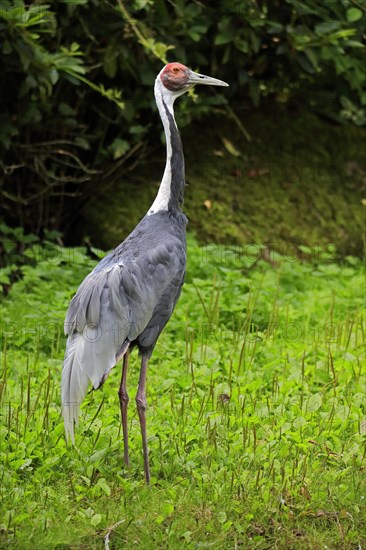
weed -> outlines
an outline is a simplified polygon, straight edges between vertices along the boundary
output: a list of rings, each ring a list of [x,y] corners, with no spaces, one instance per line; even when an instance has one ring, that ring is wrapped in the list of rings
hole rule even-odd
[[[82,279],[95,264],[78,249],[53,249],[53,254],[37,258],[36,266],[22,265],[22,279],[15,283],[2,304],[0,390],[1,516],[1,548],[101,548],[105,536],[111,548],[309,548],[361,548],[365,544],[366,490],[364,482],[365,434],[365,319],[362,309],[364,272],[360,261],[351,257],[341,265],[317,256],[310,263],[278,256],[271,261],[230,253],[230,248],[201,247],[190,237],[188,278],[174,315],[161,336],[148,369],[148,424],[152,485],[145,487],[138,418],[132,405],[129,410],[131,469],[124,468],[117,392],[120,368],[116,367],[101,390],[89,393],[83,405],[75,448],[66,446],[60,410],[59,386],[65,343],[61,327],[69,299]],[[133,358],[128,388],[137,387],[138,357]]]

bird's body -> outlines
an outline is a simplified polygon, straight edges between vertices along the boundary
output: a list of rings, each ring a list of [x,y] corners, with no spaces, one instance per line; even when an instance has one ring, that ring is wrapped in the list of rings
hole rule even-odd
[[[160,212],[152,216],[146,216],[122,244],[102,260],[84,281],[70,304],[65,323],[69,339],[67,348],[63,375],[65,380],[63,402],[74,404],[66,426],[73,439],[73,420],[78,411],[74,408],[82,401],[90,380],[95,389],[100,387],[115,364],[120,351],[128,347],[138,346],[140,353],[150,356],[160,333],[169,319],[179,296],[184,279],[186,258],[185,245],[185,230],[186,218],[181,214],[172,214],[165,212]],[[148,241],[140,238],[144,234],[150,235]]]
[[[174,119],[173,104],[175,99],[196,83],[227,85],[220,81],[194,73],[179,63],[173,63],[166,66],[157,77],[155,87],[155,96],[167,140],[167,162],[157,197],[146,215],[127,238],[114,251],[104,258],[84,280],[70,304],[65,322],[65,329],[68,339],[62,376],[62,404],[66,433],[74,442],[74,425],[77,421],[80,407],[90,381],[95,389],[101,386],[118,360],[123,357],[122,379],[119,393],[124,437],[124,460],[128,465],[127,418],[128,396],[126,390],[126,380],[129,351],[136,346],[143,357],[138,392],[136,398],[142,432],[146,481],[150,479],[147,450],[145,414],[146,404],[146,374],[147,364],[159,336],[172,314],[184,281],[186,261],[186,229],[187,219],[181,210],[185,185],[183,152],[179,133]]]

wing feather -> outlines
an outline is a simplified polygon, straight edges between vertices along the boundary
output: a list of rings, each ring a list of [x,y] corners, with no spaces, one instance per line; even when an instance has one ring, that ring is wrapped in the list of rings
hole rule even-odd
[[[100,296],[100,312],[98,323],[85,324],[82,332],[75,332],[69,335],[62,374],[62,409],[67,437],[74,443],[74,424],[77,425],[80,406],[85,396],[89,382],[97,389],[104,381],[116,362],[116,355],[120,352],[122,344],[127,340],[129,327],[116,316],[109,306],[109,287],[104,287]],[[125,353],[129,345],[124,348]]]
[[[185,260],[185,249],[181,243],[173,244],[169,247],[160,243],[144,251],[137,261],[112,254],[104,259],[82,283],[70,303],[65,322],[65,329],[68,339],[62,375],[62,409],[67,437],[74,443],[74,428],[78,421],[80,405],[85,396],[89,383],[98,388],[104,381],[119,358],[123,356],[131,342],[135,341],[147,347],[154,346],[159,335],[173,311],[183,280],[184,265],[179,263]]]

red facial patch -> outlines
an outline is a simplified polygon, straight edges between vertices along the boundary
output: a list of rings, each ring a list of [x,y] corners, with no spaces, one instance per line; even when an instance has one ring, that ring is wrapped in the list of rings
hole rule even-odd
[[[167,64],[160,76],[162,82],[167,89],[171,91],[179,91],[187,84],[189,76],[189,69],[181,63],[175,63],[177,62]]]

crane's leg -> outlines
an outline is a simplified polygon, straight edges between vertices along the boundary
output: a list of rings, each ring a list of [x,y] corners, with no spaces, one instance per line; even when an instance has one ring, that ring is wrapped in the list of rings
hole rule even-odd
[[[127,411],[129,400],[126,387],[127,377],[128,364],[129,350],[127,349],[123,358],[122,376],[120,386],[118,393],[120,402],[121,415],[122,419],[123,436],[124,450],[124,461],[126,466],[129,467],[128,437],[127,415]]]
[[[148,454],[147,438],[146,425],[146,421],[145,412],[147,407],[146,394],[146,374],[147,370],[148,358],[143,356],[141,366],[138,388],[136,398],[137,408],[140,422],[142,438],[144,465],[145,479],[148,484],[150,483],[150,474]]]

